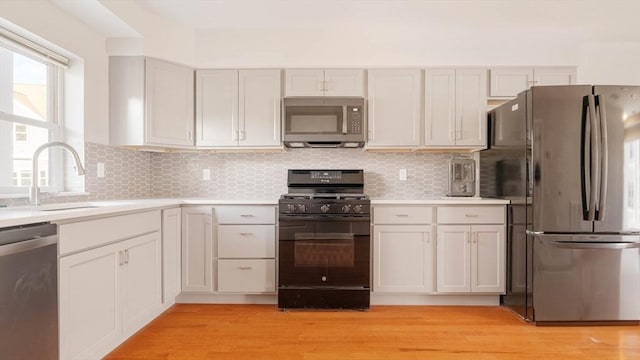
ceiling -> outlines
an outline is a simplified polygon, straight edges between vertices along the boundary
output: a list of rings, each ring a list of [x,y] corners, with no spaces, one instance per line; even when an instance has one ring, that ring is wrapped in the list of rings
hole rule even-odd
[[[610,41],[640,41],[640,27],[637,20],[640,9],[640,0],[81,0],[50,0],[59,7],[101,32],[107,37],[141,37],[138,31],[112,11],[115,3],[135,5],[143,12],[149,12],[196,31],[209,31],[219,29],[240,29],[355,28],[362,30],[384,27],[422,30],[437,29],[480,29],[517,30],[568,31],[579,34],[583,39]]]

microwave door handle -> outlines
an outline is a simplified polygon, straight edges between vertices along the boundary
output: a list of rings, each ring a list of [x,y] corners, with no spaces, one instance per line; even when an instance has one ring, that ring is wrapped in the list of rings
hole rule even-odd
[[[348,106],[344,105],[341,107],[343,108],[342,125],[342,132],[343,134],[347,134],[347,107]]]

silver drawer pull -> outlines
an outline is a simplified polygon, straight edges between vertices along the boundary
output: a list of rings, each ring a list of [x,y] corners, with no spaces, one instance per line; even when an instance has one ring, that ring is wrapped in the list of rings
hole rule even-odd
[[[250,270],[253,268],[250,266],[239,266],[241,267],[237,267],[241,270]]]
[[[475,218],[479,216],[478,214],[465,214],[465,217],[471,218]]]
[[[248,232],[241,232],[240,235],[243,236],[248,236],[253,235],[252,233]]]
[[[410,215],[408,214],[394,214],[398,217],[407,217]]]
[[[254,215],[252,214],[242,214],[239,216],[244,217],[254,217]]]

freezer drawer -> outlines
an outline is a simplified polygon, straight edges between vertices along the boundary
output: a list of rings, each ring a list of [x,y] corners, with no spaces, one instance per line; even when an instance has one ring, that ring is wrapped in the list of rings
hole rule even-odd
[[[533,253],[533,293],[534,321],[542,322],[582,321],[586,322],[609,321],[635,321],[640,320],[640,249],[639,236],[604,236],[588,235],[580,236],[558,235],[534,236]]]

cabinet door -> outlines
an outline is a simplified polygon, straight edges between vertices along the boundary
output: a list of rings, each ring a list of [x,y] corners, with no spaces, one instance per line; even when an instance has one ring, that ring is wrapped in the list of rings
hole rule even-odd
[[[505,287],[505,229],[504,225],[473,225],[471,228],[472,239],[471,258],[471,292],[496,293],[504,293]]]
[[[193,134],[194,126],[194,69],[153,59],[145,59],[146,119],[146,143],[160,145],[174,145],[193,146],[194,142]]]
[[[114,244],[79,253],[61,258],[59,262],[60,288],[60,359],[97,359],[105,355],[120,338],[121,330],[121,322],[119,302],[119,288],[118,284],[120,244]]]
[[[402,70],[378,70],[368,70],[368,119],[369,133],[368,146],[412,147],[420,145],[422,88],[421,83],[421,70]]]
[[[487,117],[486,74],[486,69],[464,69],[460,70],[456,70],[456,145],[469,146],[486,146]]]
[[[345,96],[364,97],[364,70],[360,69],[325,69],[324,72],[324,96]]]
[[[470,230],[469,226],[459,225],[437,225],[437,241],[436,245],[437,251],[437,292],[449,293],[470,291]]]
[[[159,231],[131,239],[123,243],[123,265],[121,265],[121,281],[122,315],[123,333],[128,336],[141,328],[153,318],[162,301],[162,271],[161,238]]]
[[[280,70],[239,70],[239,146],[280,146],[281,130],[281,120],[280,116],[281,102],[281,81]]]
[[[212,208],[202,208],[198,207],[192,208],[187,207],[182,209],[182,292],[193,292],[200,293],[213,291],[212,274],[213,257],[212,250]]]
[[[163,303],[173,302],[176,296],[180,293],[181,273],[181,208],[167,209],[162,211],[162,254],[163,262],[162,266],[163,272]]]
[[[527,89],[533,84],[534,78],[534,73],[532,68],[495,68],[490,70],[490,96],[495,97],[515,97],[518,93]]]
[[[285,71],[285,96],[323,96],[324,83],[324,70],[320,69],[289,69]]]
[[[373,250],[374,262],[373,266],[374,272],[373,292],[402,292],[421,293],[433,291],[433,246],[431,226],[380,225],[374,227],[374,246]]]
[[[456,88],[455,73],[455,69],[426,69],[425,88],[425,136],[424,143],[428,146],[442,146],[455,145],[456,118],[455,115],[456,108],[455,104]]]
[[[575,68],[569,68],[536,68],[534,71],[534,85],[569,85],[576,84],[577,73]]]
[[[197,72],[196,78],[196,146],[238,146],[238,70],[202,70]]]

